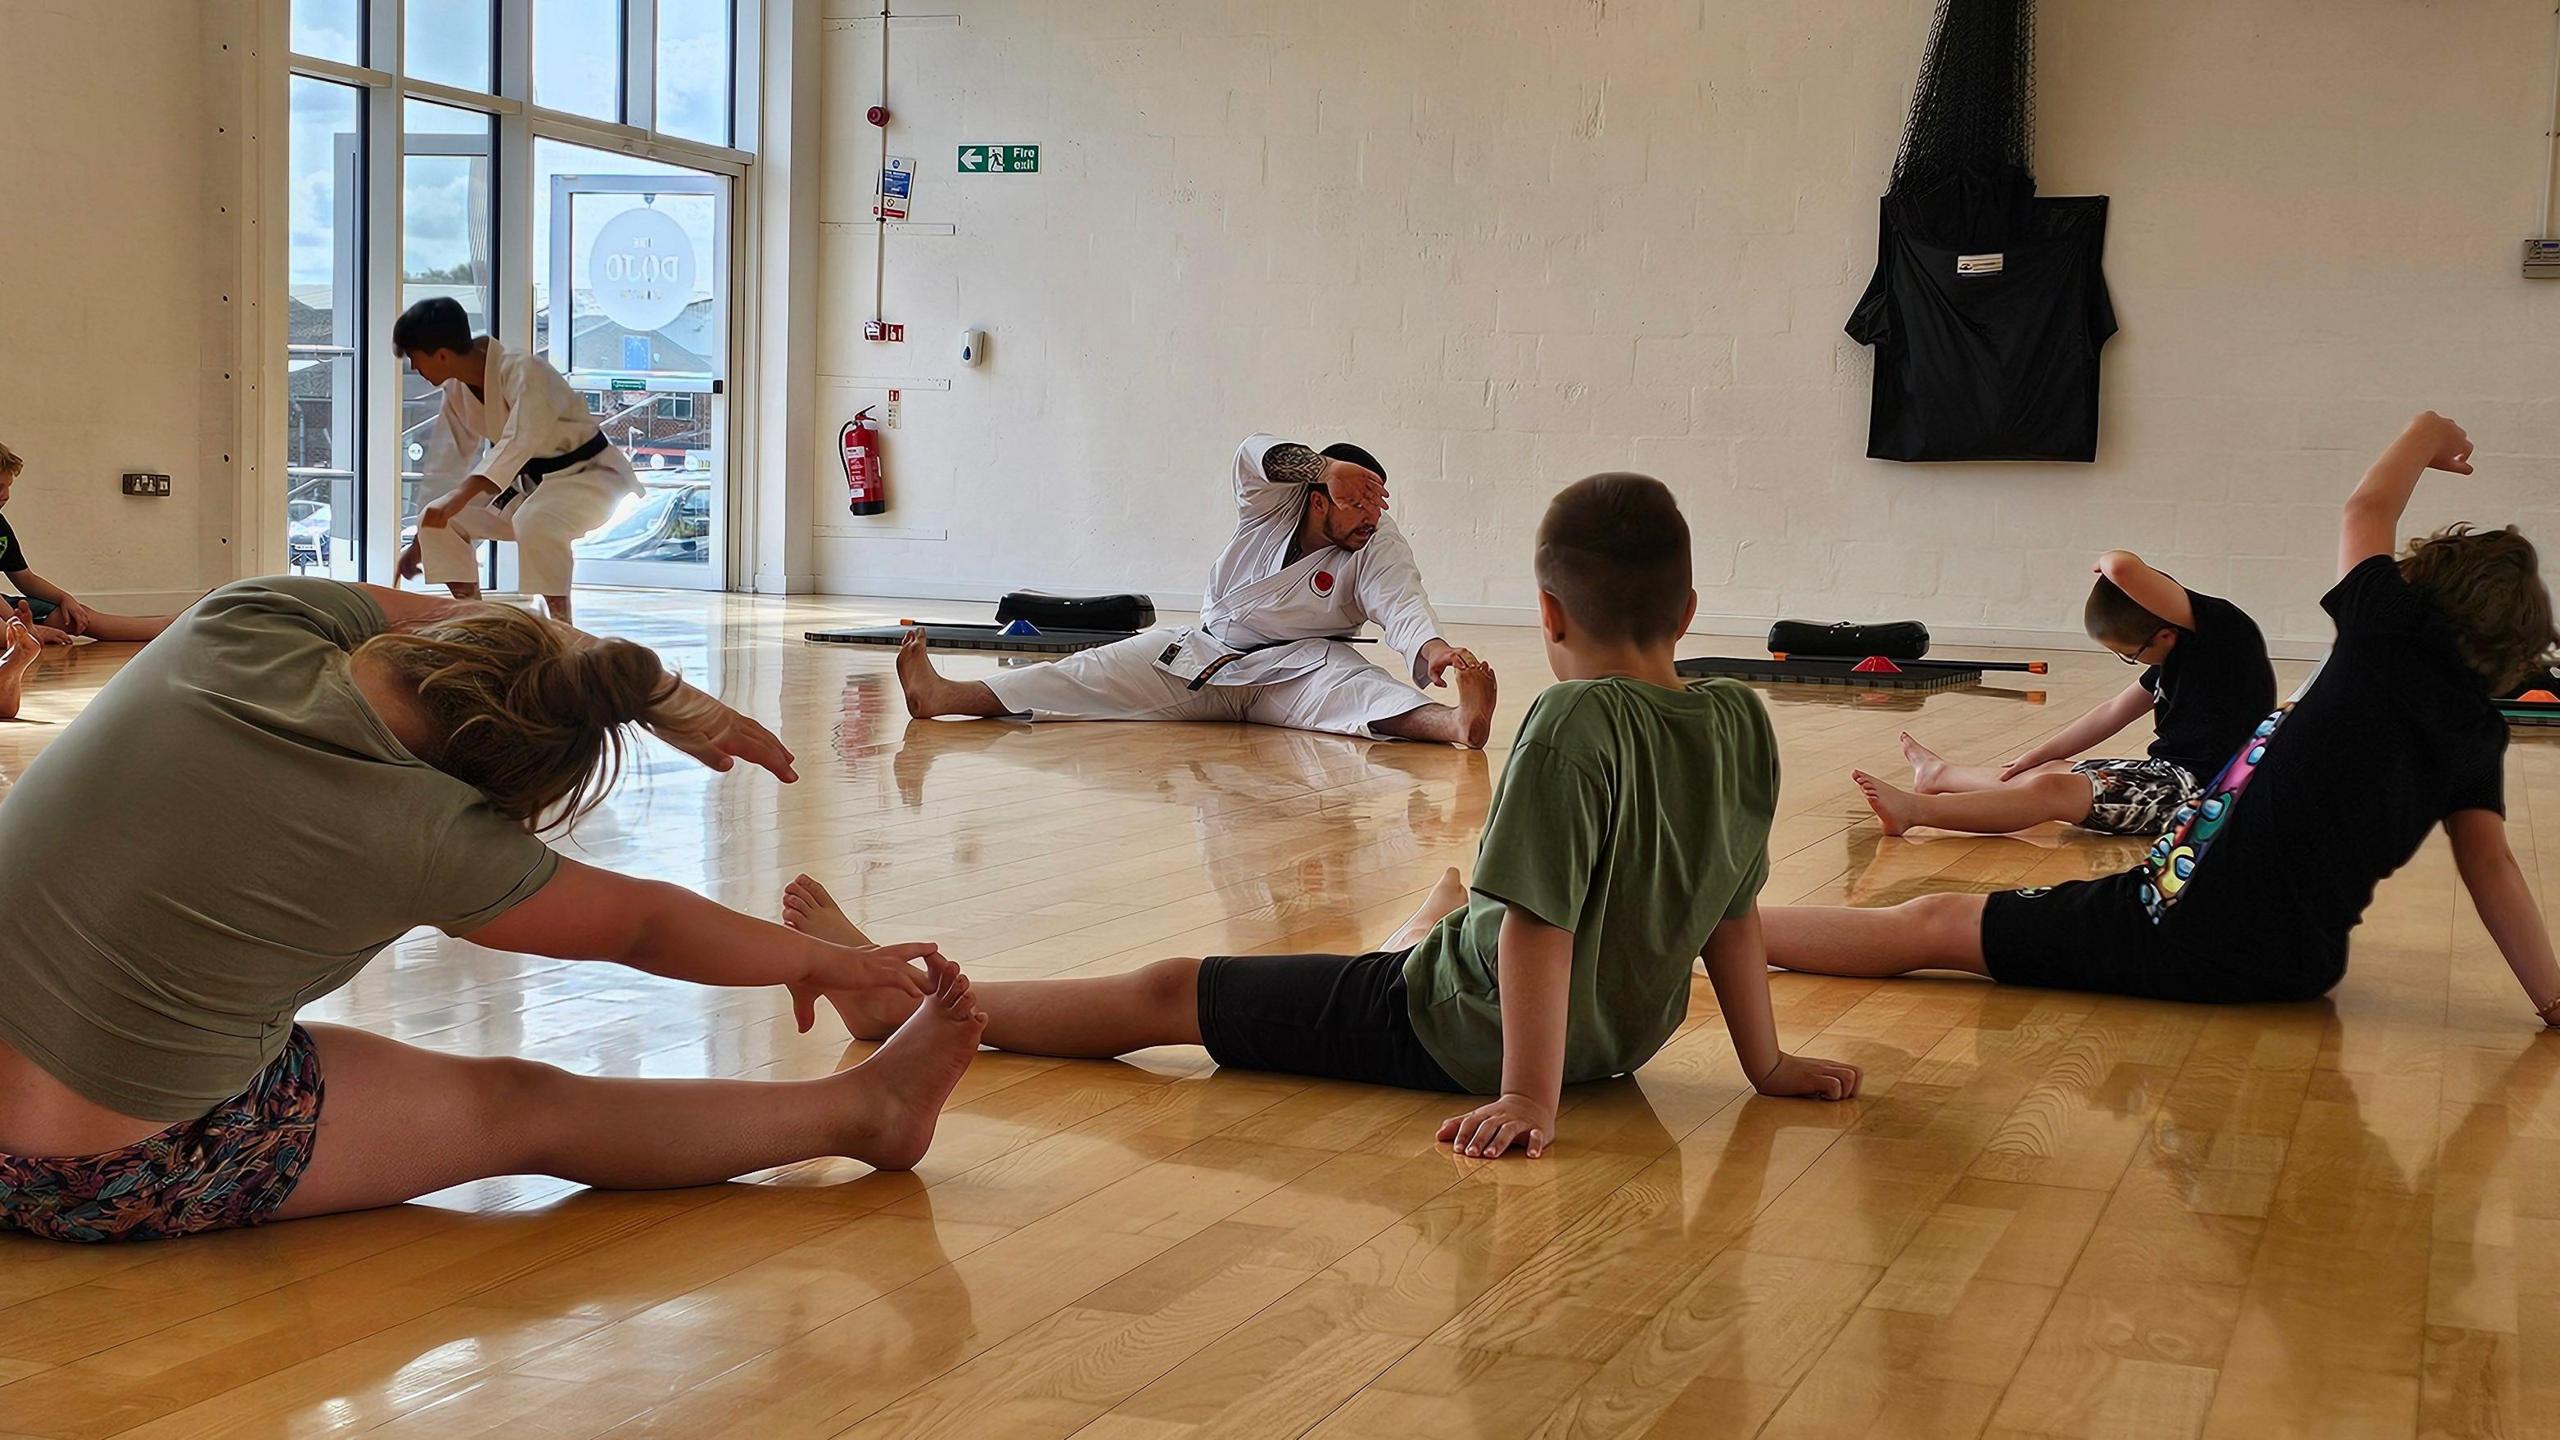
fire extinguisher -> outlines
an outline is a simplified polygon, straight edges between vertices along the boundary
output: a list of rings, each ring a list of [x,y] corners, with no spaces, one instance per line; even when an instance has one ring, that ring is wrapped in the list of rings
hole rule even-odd
[[[884,513],[887,507],[885,473],[879,439],[879,428],[869,408],[865,408],[844,425],[840,434],[840,445],[849,493],[849,506],[851,514],[868,516]]]

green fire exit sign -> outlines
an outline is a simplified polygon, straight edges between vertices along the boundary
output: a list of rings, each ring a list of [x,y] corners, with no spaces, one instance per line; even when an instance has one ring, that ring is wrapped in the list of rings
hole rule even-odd
[[[957,167],[960,173],[1037,173],[1040,168],[1040,147],[1036,145],[1012,145],[977,144],[958,146]]]

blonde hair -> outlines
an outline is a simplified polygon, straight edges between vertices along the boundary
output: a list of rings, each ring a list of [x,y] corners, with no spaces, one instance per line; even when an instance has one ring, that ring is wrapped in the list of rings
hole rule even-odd
[[[626,754],[623,729],[671,697],[680,683],[650,649],[624,640],[591,640],[517,610],[493,605],[415,630],[386,632],[365,641],[355,654],[382,662],[409,684],[435,741],[422,759],[482,791],[496,809],[533,831],[571,826],[602,801],[618,777]]]
[[[5,444],[0,444],[0,475],[16,475],[22,471],[24,463],[22,458]]]

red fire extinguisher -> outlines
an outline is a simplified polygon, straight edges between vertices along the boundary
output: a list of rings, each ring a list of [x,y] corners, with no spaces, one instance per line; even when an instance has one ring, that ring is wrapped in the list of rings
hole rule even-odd
[[[887,507],[885,473],[879,438],[879,428],[870,408],[865,408],[844,425],[840,434],[840,445],[849,493],[849,506],[851,514],[868,516],[884,513]]]

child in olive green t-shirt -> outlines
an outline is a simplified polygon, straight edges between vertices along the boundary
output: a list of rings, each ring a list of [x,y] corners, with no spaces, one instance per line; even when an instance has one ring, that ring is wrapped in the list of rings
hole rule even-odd
[[[1674,648],[1694,612],[1688,527],[1668,489],[1648,476],[1603,473],[1564,489],[1539,528],[1536,568],[1549,665],[1559,681],[1532,704],[1493,799],[1471,892],[1453,871],[1382,950],[1363,955],[1266,955],[1167,960],[1118,977],[978,984],[988,1045],[1021,1052],[1096,1058],[1167,1044],[1204,1044],[1219,1064],[1497,1097],[1440,1125],[1440,1138],[1467,1155],[1540,1154],[1554,1141],[1562,1084],[1630,1073],[1658,1052],[1688,1013],[1693,963],[1703,957],[1745,1075],[1762,1093],[1840,1099],[1857,1093],[1856,1067],[1781,1053],[1770,1008],[1757,902],[1778,786],[1776,747],[1765,711],[1746,686],[1719,680],[1691,686],[1675,673]],[[831,940],[860,936],[822,888],[804,876],[785,894],[786,922]],[[857,1035],[886,1035],[912,1006],[850,999],[839,1003]]]

